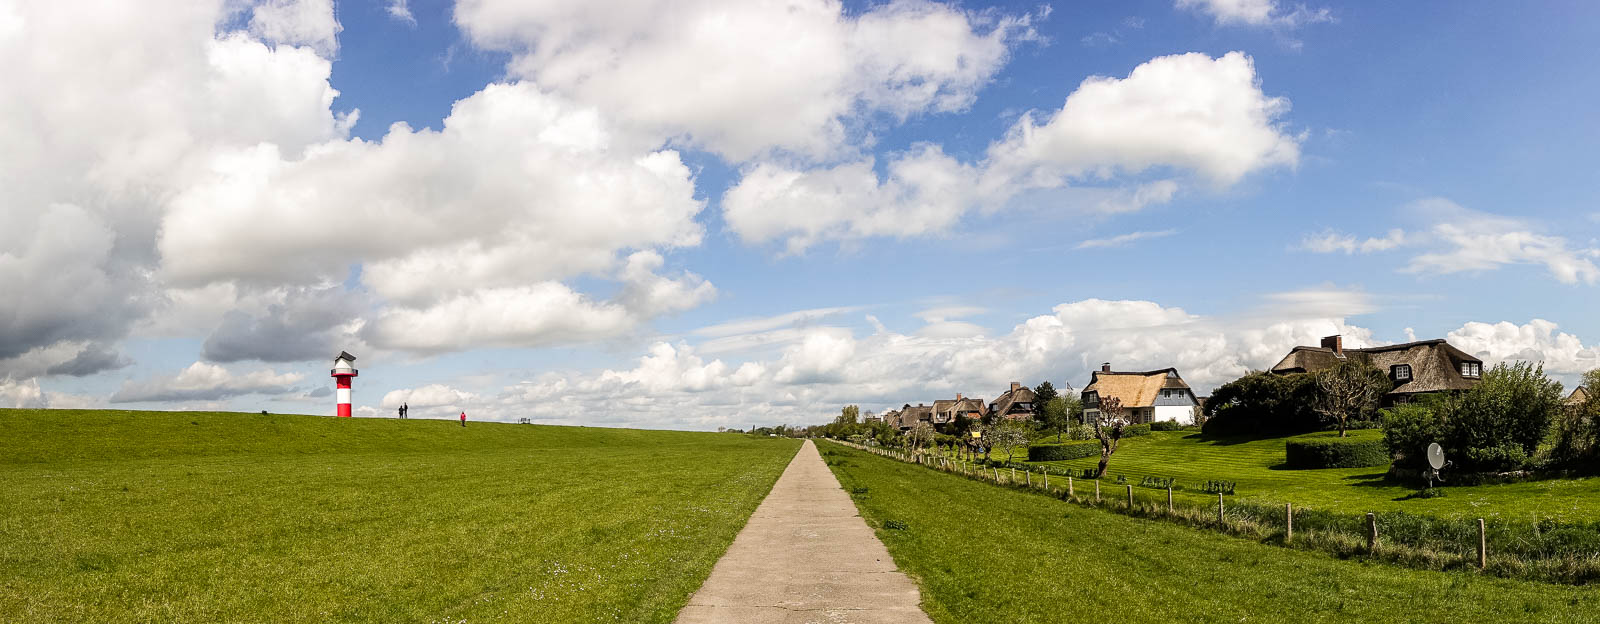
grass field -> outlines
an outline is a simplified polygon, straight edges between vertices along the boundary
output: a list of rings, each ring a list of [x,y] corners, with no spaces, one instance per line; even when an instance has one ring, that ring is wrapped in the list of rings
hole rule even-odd
[[[1011,490],[823,442],[819,445],[846,490],[867,489],[855,501],[899,565],[922,586],[923,607],[935,621],[1016,623],[1076,621],[1162,622],[1595,622],[1600,612],[1600,593],[1591,588],[1487,578],[1471,572],[1428,572],[1333,558],[1322,554],[1275,547],[1195,529],[1080,507],[1040,494]],[[883,529],[890,519],[906,523],[904,531]]]
[[[1213,478],[1237,482],[1237,499],[1281,503],[1349,513],[1404,511],[1445,516],[1462,516],[1527,520],[1546,519],[1581,521],[1600,519],[1600,478],[1558,479],[1469,487],[1444,484],[1444,498],[1412,498],[1418,488],[1389,482],[1384,477],[1387,467],[1305,470],[1292,470],[1282,467],[1286,440],[1337,434],[1319,433],[1293,437],[1249,440],[1203,440],[1194,432],[1155,432],[1150,435],[1125,439],[1109,464],[1105,484],[1111,484],[1120,474],[1137,486],[1143,476],[1172,477],[1185,489],[1176,496],[1197,502],[1203,499],[1214,501],[1214,496],[1195,493],[1199,485]],[[1075,473],[1097,465],[1097,457],[1036,464]],[[1355,437],[1382,438],[1377,429],[1351,432]]]
[[[258,621],[408,621],[669,622],[700,584],[800,445],[795,440],[738,435],[476,423],[352,419],[250,414],[0,410],[0,622]]]

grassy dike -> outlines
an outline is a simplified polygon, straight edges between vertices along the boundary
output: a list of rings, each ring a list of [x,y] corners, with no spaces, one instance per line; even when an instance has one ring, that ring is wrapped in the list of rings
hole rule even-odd
[[[846,491],[867,490],[854,496],[858,507],[900,565],[922,588],[924,608],[936,622],[1056,622],[1072,620],[1143,622],[1594,622],[1600,615],[1600,590],[1495,578],[1468,572],[1430,572],[1338,559],[1318,553],[1290,550],[1203,531],[1071,505],[1045,495],[1005,489],[823,442],[819,447]],[[906,524],[906,529],[884,529],[889,520]]]
[[[226,413],[0,410],[0,622],[245,622],[400,621],[669,622],[703,580],[797,450],[798,441],[722,434],[475,423],[354,419]]]

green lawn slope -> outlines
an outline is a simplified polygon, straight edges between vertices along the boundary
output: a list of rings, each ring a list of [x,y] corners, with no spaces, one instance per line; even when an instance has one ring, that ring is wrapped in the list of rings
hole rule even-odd
[[[795,440],[726,434],[557,427],[445,421],[356,419],[226,413],[0,410],[0,622],[119,622],[152,621],[240,622],[403,621],[670,622],[727,547],[799,446]]]
[[[1329,432],[1282,438],[1206,440],[1193,432],[1178,431],[1124,439],[1110,463],[1104,483],[1110,485],[1120,475],[1137,486],[1145,476],[1174,478],[1183,489],[1176,496],[1190,501],[1215,500],[1215,496],[1196,493],[1200,485],[1211,479],[1235,481],[1237,498],[1352,513],[1402,511],[1443,516],[1463,516],[1528,520],[1588,521],[1600,518],[1600,478],[1558,479],[1467,487],[1444,483],[1444,498],[1414,498],[1418,488],[1385,480],[1387,466],[1363,468],[1296,470],[1284,466],[1286,441],[1337,435]],[[1097,464],[1099,456],[1089,458],[1033,464],[1076,474]],[[1382,438],[1380,430],[1351,431],[1356,438]]]
[[[1317,553],[1285,549],[1205,531],[1080,507],[1045,495],[1009,489],[883,458],[827,442],[820,445],[831,467],[900,566],[920,583],[924,610],[939,623],[1170,622],[1400,622],[1432,623],[1545,622],[1594,622],[1600,610],[1600,593],[1591,588],[1509,580],[1464,572],[1428,572],[1339,559]]]

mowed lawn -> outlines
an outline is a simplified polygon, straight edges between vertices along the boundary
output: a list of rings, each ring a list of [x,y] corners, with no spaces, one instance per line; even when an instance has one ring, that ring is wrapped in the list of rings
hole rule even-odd
[[[1442,573],[1336,559],[1323,554],[1281,548],[1201,530],[1080,507],[1039,493],[1013,490],[879,457],[831,443],[819,445],[846,491],[866,490],[853,498],[901,568],[920,583],[924,609],[938,623],[1045,623],[1069,621],[1138,622],[1594,622],[1600,615],[1600,593],[1593,588],[1514,581],[1466,572]],[[904,529],[885,529],[890,520],[904,523]]]
[[[454,421],[352,419],[227,413],[0,410],[0,622],[249,622],[402,621],[669,622],[703,580],[799,447],[796,440],[724,434],[474,423],[463,429]]]
[[[1525,520],[1546,519],[1589,521],[1600,518],[1600,478],[1552,479],[1518,483],[1464,487],[1444,483],[1444,498],[1411,498],[1419,488],[1391,482],[1384,478],[1388,466],[1344,469],[1291,470],[1283,467],[1286,440],[1338,435],[1322,432],[1295,437],[1242,440],[1204,440],[1195,432],[1154,432],[1150,435],[1124,439],[1110,463],[1102,487],[1111,486],[1120,474],[1137,487],[1144,476],[1171,477],[1185,490],[1175,494],[1181,501],[1215,503],[1215,496],[1197,493],[1200,486],[1210,479],[1236,481],[1236,498],[1355,513],[1399,510],[1443,516],[1500,517]],[[1099,456],[1035,464],[1076,473],[1096,466]],[[1381,439],[1381,430],[1351,431],[1353,437]]]

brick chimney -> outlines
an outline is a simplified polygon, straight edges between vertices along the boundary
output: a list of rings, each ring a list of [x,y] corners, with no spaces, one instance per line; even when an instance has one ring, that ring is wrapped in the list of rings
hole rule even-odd
[[[1111,372],[1111,366],[1109,362],[1102,363],[1101,372],[1107,372],[1107,373]]]
[[[1342,335],[1333,335],[1321,339],[1321,347],[1331,350],[1336,355],[1342,354]]]
[[[1021,388],[1021,384],[1018,382],[1011,382],[1010,389],[1013,393],[1017,391]]]
[[[957,393],[956,397],[958,402],[964,399],[962,393]]]

